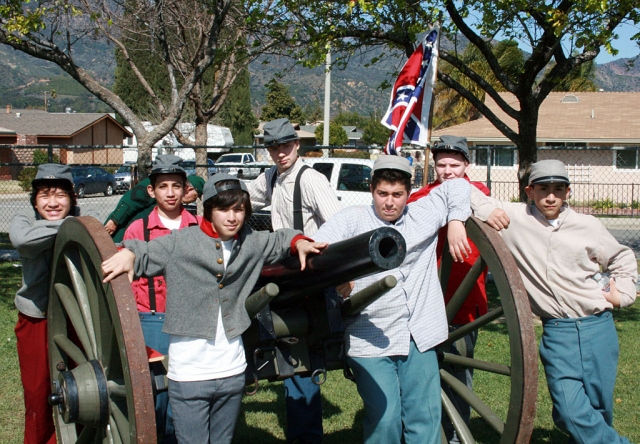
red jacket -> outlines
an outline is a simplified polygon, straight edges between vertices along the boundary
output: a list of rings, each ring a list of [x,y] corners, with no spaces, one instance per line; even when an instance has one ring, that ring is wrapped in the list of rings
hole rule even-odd
[[[452,324],[466,324],[487,313],[487,299],[485,281],[486,283],[487,268],[485,268],[472,288],[468,297],[452,321]],[[453,262],[445,297],[445,303],[448,303],[451,298],[470,269],[479,256],[477,248],[469,238],[468,240],[472,251],[470,255],[463,263]],[[411,195],[407,203],[413,202],[429,194],[431,190],[440,185],[440,182],[436,181],[422,188]],[[439,232],[437,248],[436,251],[439,265],[441,260],[444,246],[447,238],[447,227],[445,226]],[[471,182],[468,176],[465,175],[465,179],[485,194],[490,196],[490,191],[485,185],[480,182]]]
[[[149,287],[147,278],[142,277],[133,281],[131,285],[137,304],[137,308],[139,312],[150,312]],[[157,207],[155,207],[148,217],[148,222],[147,227],[149,231],[149,239],[151,240],[171,233],[171,230],[165,227],[162,223],[158,214]],[[154,280],[154,286],[156,298],[156,307],[155,311],[159,313],[164,313],[166,304],[166,284],[163,276],[157,276],[153,278]],[[136,219],[126,230],[123,240],[135,239],[144,240],[144,227],[143,223],[144,219]],[[183,208],[181,215],[180,229],[200,223],[201,217],[193,215]]]

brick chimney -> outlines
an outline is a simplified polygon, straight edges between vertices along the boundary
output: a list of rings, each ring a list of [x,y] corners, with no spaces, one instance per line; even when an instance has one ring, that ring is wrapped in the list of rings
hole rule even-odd
[[[6,113],[9,114],[11,113],[11,105],[9,104],[10,105],[6,105]]]

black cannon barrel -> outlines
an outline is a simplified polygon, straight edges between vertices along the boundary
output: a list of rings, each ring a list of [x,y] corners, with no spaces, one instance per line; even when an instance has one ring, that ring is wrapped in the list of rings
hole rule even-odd
[[[308,257],[305,271],[300,271],[300,263],[298,257],[291,257],[279,265],[263,268],[259,285],[263,285],[267,282],[272,282],[278,285],[280,293],[272,302],[272,306],[279,306],[323,289],[334,286],[378,272],[398,267],[403,261],[406,255],[406,246],[404,238],[397,230],[387,227],[381,227],[346,240],[329,245],[322,253]]]

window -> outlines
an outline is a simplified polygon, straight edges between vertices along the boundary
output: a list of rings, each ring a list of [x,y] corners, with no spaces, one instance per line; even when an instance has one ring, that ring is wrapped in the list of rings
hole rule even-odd
[[[333,168],[333,164],[329,163],[314,163],[313,168],[317,171],[321,173],[326,177],[329,182],[331,181],[331,176]]]
[[[371,169],[369,166],[356,164],[346,164],[341,167],[338,184],[338,190],[351,191],[363,191],[367,192],[370,191],[370,186]]]
[[[638,150],[615,150],[615,165],[617,169],[640,169],[638,158]]]
[[[491,151],[491,166],[507,167],[511,167],[515,165],[515,149],[493,148]],[[488,166],[488,156],[489,150],[478,147],[476,151],[476,165],[483,166]]]

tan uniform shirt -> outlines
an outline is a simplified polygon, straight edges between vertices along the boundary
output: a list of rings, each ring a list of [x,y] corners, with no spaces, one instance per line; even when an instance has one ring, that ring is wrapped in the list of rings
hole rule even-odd
[[[599,313],[613,308],[612,304],[606,301],[598,284],[590,277],[602,269],[610,272],[616,283],[620,296],[620,307],[630,306],[636,298],[637,263],[631,249],[620,244],[595,217],[576,213],[565,205],[559,216],[557,227],[551,225],[535,206],[522,203],[503,202],[486,196],[472,187],[471,208],[480,220],[486,220],[493,209],[500,208],[506,212],[511,220],[509,227],[500,232],[518,266],[526,288],[534,314],[544,318],[577,318]]]

